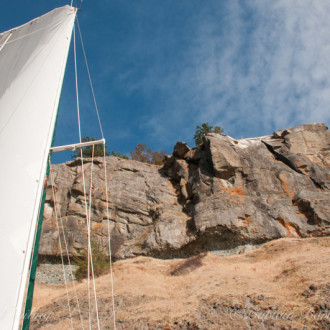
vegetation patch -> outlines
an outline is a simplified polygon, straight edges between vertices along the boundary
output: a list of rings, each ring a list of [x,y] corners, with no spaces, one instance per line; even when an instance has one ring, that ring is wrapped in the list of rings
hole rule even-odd
[[[91,258],[89,270],[90,274],[92,274],[92,264],[93,266],[94,276],[97,277],[101,275],[106,273],[109,269],[109,265],[110,261],[104,250],[99,242],[92,240],[91,243],[92,258]],[[77,268],[75,272],[75,276],[78,281],[88,277],[88,259],[89,261],[88,252],[88,247],[81,252],[81,257],[74,257],[74,263],[76,264]]]

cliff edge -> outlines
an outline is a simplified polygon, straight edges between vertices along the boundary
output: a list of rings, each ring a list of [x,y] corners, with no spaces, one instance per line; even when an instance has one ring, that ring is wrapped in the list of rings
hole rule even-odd
[[[191,149],[186,143],[178,142],[171,156],[167,156],[162,167],[114,157],[106,157],[106,176],[103,158],[96,158],[93,165],[90,159],[84,159],[84,178],[86,183],[87,205],[91,199],[90,215],[93,238],[107,247],[108,227],[105,181],[107,179],[109,195],[109,226],[115,258],[119,259],[141,255],[165,258],[184,257],[211,250],[226,250],[249,244],[257,244],[283,237],[329,236],[330,229],[330,134],[325,124],[312,123],[274,132],[271,136],[236,140],[226,135],[211,133],[205,136],[201,145]],[[86,208],[84,193],[81,160],[77,159],[65,164],[52,165],[50,185],[48,185],[39,255],[56,256],[60,255],[56,216],[54,210],[54,200],[52,191],[55,191],[57,209],[56,213],[60,224],[62,220],[69,252],[74,255],[87,245]],[[62,244],[64,248],[63,234],[61,234]]]

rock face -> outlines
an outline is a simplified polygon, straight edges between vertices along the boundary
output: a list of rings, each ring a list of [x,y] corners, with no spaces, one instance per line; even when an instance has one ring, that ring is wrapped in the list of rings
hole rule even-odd
[[[106,163],[99,157],[92,164],[91,159],[84,159],[83,172],[80,160],[52,166],[45,207],[40,251],[41,255],[58,256],[60,252],[57,225],[64,228],[67,248],[70,254],[75,254],[87,244],[86,212],[90,214],[92,237],[104,246],[108,245],[108,230],[111,234],[112,249],[116,258],[123,258],[138,255],[150,255],[164,258],[191,255],[202,251],[227,249],[246,244],[256,244],[282,237],[304,237],[330,235],[330,134],[325,124],[313,123],[275,132],[272,136],[236,140],[228,136],[212,133],[204,136],[202,145],[191,149],[184,143],[179,142],[175,145],[173,155],[166,157],[163,167],[112,157],[106,158]],[[64,251],[65,243],[61,231],[61,244]],[[54,193],[57,207],[54,213]],[[84,180],[86,184],[86,199],[84,192]]]

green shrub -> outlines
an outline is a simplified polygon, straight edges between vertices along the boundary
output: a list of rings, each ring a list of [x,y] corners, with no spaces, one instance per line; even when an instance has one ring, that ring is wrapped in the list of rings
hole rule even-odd
[[[91,242],[91,246],[93,262],[94,276],[97,277],[105,273],[109,270],[109,257],[105,253],[103,248],[99,242],[93,240]],[[75,272],[75,276],[78,281],[80,281],[88,276],[88,250],[86,247],[82,252],[80,257],[75,257],[74,262],[78,267]],[[90,275],[91,273],[91,266],[90,268]]]
[[[92,156],[96,157],[100,157],[104,156],[104,146],[100,144],[98,145],[94,145],[94,151],[92,146],[85,147],[81,149],[80,148],[79,148],[73,152],[72,157],[74,159],[81,157],[81,150],[82,150],[82,157],[85,158],[91,158]],[[85,142],[96,141],[95,137],[89,138],[91,137],[87,136],[83,138],[81,142]],[[105,150],[105,156],[109,156],[109,151]],[[105,149],[107,149],[108,147],[109,146],[105,145]]]

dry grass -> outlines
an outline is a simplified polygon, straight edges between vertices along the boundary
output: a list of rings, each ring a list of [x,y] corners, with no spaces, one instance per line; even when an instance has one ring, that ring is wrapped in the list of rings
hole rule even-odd
[[[114,267],[115,300],[117,329],[138,329],[145,328],[174,329],[180,327],[186,329],[223,329],[261,327],[279,327],[289,325],[296,327],[306,327],[318,326],[323,329],[329,326],[329,309],[322,314],[327,312],[328,318],[322,316],[322,320],[310,317],[309,309],[329,300],[329,273],[330,257],[329,252],[330,238],[312,238],[310,239],[282,239],[265,244],[262,248],[242,255],[226,257],[219,257],[209,253],[189,259],[164,260],[142,257],[116,262]],[[37,284],[35,293],[33,329],[65,329],[71,327],[64,285]],[[110,276],[104,275],[96,280],[102,329],[112,328]],[[88,314],[87,281],[76,284],[85,327],[88,327]],[[81,328],[72,288],[70,287],[71,304],[73,309],[73,324],[75,329]],[[308,297],[301,295],[313,283],[318,289]],[[92,328],[97,328],[95,319]]]

